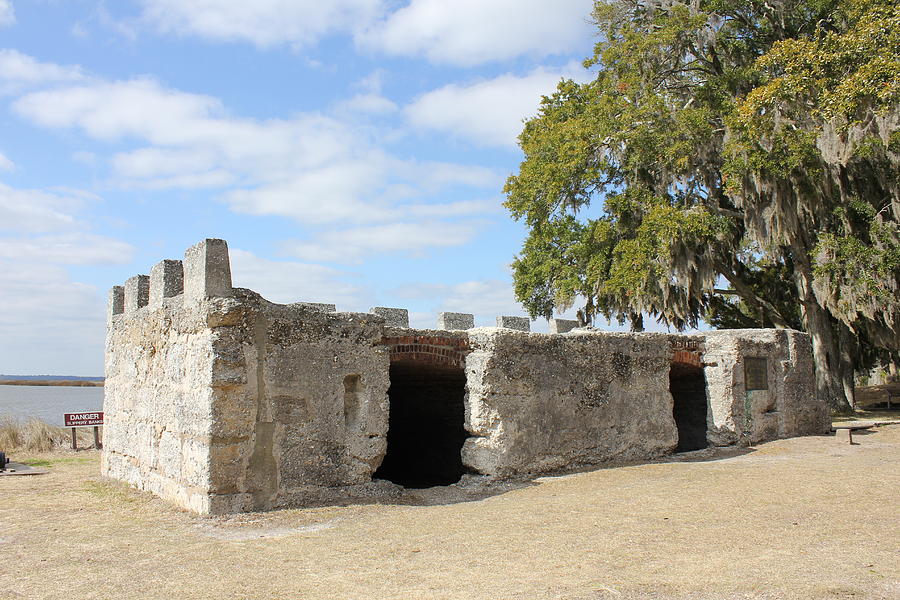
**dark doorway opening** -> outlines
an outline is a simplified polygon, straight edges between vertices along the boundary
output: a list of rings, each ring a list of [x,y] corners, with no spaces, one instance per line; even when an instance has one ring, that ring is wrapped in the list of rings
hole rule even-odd
[[[468,434],[464,427],[465,374],[462,368],[450,366],[399,362],[390,365],[389,412],[389,428],[387,436],[387,451],[380,468],[373,474],[375,478],[385,479],[408,488],[423,488],[458,482],[466,470],[462,464],[461,449]]]
[[[702,367],[683,363],[673,363],[669,373],[670,389],[674,401],[673,414],[678,432],[678,444],[675,452],[683,452],[702,449],[708,447],[707,436],[707,418],[708,404],[706,392],[706,383]]]

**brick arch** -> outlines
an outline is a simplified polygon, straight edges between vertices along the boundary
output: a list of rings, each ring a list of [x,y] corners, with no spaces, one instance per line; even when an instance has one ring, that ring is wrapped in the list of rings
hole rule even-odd
[[[398,336],[397,337],[383,338],[381,344],[389,347],[391,363],[410,362],[449,366],[463,368],[465,363],[465,357],[469,350],[467,340],[458,338],[446,338],[423,335]]]
[[[676,349],[673,354],[672,363],[676,363],[696,367],[702,367],[702,354],[698,351],[687,350],[681,349]]]

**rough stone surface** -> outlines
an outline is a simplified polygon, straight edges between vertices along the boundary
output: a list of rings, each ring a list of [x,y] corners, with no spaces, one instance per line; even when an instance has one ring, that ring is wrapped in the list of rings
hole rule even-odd
[[[645,459],[661,455],[675,448],[677,437],[667,379],[672,351],[662,335],[636,336],[594,333],[559,336],[521,333],[503,329],[481,328],[469,333],[472,350],[466,361],[468,395],[467,428],[474,436],[467,440],[463,450],[464,463],[481,473],[504,476],[541,472],[571,466],[617,460]]]
[[[554,318],[549,320],[549,329],[550,333],[555,333],[559,334],[566,333],[580,326],[577,320],[571,320]]]
[[[385,326],[409,328],[409,317],[407,309],[383,307],[373,307],[369,312],[385,318]]]
[[[512,329],[525,332],[530,332],[530,321],[527,317],[511,316],[499,316],[495,318],[497,327],[502,328]]]
[[[524,477],[542,472],[615,461],[645,460],[671,452],[680,443],[669,380],[676,367],[693,369],[705,384],[707,441],[714,445],[747,444],[780,437],[828,432],[828,407],[815,399],[809,336],[788,330],[731,330],[690,335],[632,334],[579,329],[565,335],[529,333],[508,328],[472,328],[473,315],[443,314],[440,325],[456,329],[410,330],[397,309],[373,309],[372,313],[334,312],[309,303],[273,304],[250,290],[232,289],[224,241],[209,239],[186,252],[184,293],[165,295],[145,308],[149,279],[142,275],[111,291],[107,337],[103,474],[152,492],[187,509],[208,515],[390,496],[396,485],[372,478],[386,454],[392,365],[421,369],[435,377],[449,369],[465,374],[464,423],[467,434],[460,456],[466,470],[492,477]],[[764,370],[768,388],[746,391],[746,359]],[[153,281],[174,281],[162,262]]]
[[[782,329],[712,330],[704,334],[704,373],[707,381],[710,415],[708,438],[712,444],[754,443],[765,440],[798,435],[824,434],[830,426],[828,407],[815,399],[812,355],[810,337],[800,332]],[[746,391],[744,357],[766,358],[768,390]]]
[[[113,286],[110,290],[108,296],[107,320],[109,321],[113,316],[123,313],[125,304],[124,295],[124,286]]]
[[[442,312],[438,314],[437,327],[438,330],[465,330],[474,328],[474,315],[466,313]]]
[[[124,312],[135,312],[149,303],[149,277],[146,275],[137,275],[130,278],[125,282],[124,289]]]
[[[290,304],[290,306],[305,308],[313,310],[320,312],[336,312],[336,305],[328,303],[300,302]]]
[[[186,250],[183,263],[184,279],[184,294],[187,299],[200,299],[213,296],[230,296],[232,291],[232,285],[230,265],[227,244],[223,239],[207,239]]]
[[[149,305],[155,308],[161,306],[164,299],[176,296],[183,292],[183,283],[184,275],[182,261],[176,260],[162,260],[151,268],[150,275]]]

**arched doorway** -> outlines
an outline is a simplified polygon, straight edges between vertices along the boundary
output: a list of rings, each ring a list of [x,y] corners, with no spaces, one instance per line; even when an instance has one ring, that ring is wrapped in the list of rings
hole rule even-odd
[[[389,480],[405,487],[420,488],[451,484],[459,481],[465,470],[461,456],[461,449],[468,434],[464,426],[465,374],[461,366],[412,361],[397,361],[390,365],[389,412],[389,427],[387,437],[387,451],[382,463],[372,477]]]
[[[669,378],[669,388],[673,398],[673,415],[678,431],[678,444],[675,452],[684,452],[702,449],[708,447],[707,434],[708,404],[704,372],[698,356],[697,361],[673,362],[670,369]]]

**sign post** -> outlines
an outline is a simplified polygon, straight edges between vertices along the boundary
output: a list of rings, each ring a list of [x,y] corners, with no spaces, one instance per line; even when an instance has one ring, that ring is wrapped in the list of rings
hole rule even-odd
[[[78,413],[64,413],[64,426],[72,428],[72,446],[73,450],[77,450],[77,444],[76,427],[92,426],[94,437],[94,448],[98,450],[101,446],[99,436],[99,426],[105,424],[103,420],[104,416],[104,412],[82,412]]]

